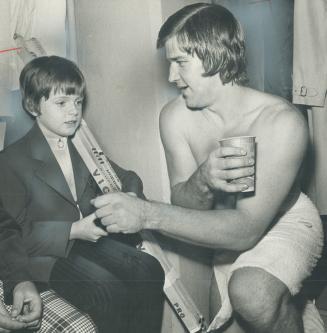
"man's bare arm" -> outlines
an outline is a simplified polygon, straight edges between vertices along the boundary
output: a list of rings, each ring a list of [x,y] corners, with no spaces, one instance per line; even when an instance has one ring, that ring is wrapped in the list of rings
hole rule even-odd
[[[160,115],[160,129],[161,137],[165,150],[167,164],[171,187],[171,202],[176,205],[184,207],[205,210],[213,208],[215,197],[215,192],[234,193],[246,189],[245,185],[227,183],[228,181],[237,178],[253,175],[254,171],[253,162],[245,156],[246,152],[241,149],[228,147],[220,148],[217,141],[216,149],[208,154],[202,163],[196,161],[189,144],[185,128],[188,128],[188,116],[191,111],[187,109],[183,101],[178,99],[165,106]],[[232,156],[237,158],[225,159]]]
[[[258,145],[258,153],[256,194],[251,196],[242,195],[238,201],[236,209],[210,210],[202,210],[190,209],[157,203],[141,201],[126,194],[117,193],[104,195],[95,199],[94,204],[97,209],[96,214],[107,227],[108,232],[122,232],[127,233],[145,229],[158,230],[171,236],[191,243],[214,248],[237,250],[245,250],[255,245],[266,231],[272,222],[288,195],[295,182],[305,151],[308,137],[306,124],[301,117],[293,112],[289,112],[270,120],[275,123],[270,127],[269,134],[266,129]]]

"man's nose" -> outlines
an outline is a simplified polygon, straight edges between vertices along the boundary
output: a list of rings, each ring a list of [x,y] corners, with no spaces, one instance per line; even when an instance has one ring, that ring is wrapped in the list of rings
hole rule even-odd
[[[169,72],[169,77],[168,79],[170,83],[173,83],[177,81],[179,77],[179,75],[178,71],[176,67],[176,64],[172,63],[171,65],[170,63]]]

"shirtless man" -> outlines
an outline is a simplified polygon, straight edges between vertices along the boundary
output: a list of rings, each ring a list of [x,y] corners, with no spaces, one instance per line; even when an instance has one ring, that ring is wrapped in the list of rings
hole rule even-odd
[[[246,79],[243,36],[240,26],[231,13],[221,6],[203,3],[187,6],[168,18],[159,32],[158,47],[165,47],[167,59],[170,63],[169,81],[176,84],[181,91],[181,96],[166,105],[161,113],[160,128],[166,155],[171,186],[171,205],[143,201],[123,193],[107,194],[96,199],[97,215],[107,227],[107,231],[128,233],[144,229],[156,230],[178,239],[198,245],[221,250],[232,250],[234,257],[227,274],[229,299],[237,321],[225,331],[296,333],[305,331],[301,314],[295,303],[293,295],[298,293],[305,278],[309,276],[321,253],[322,245],[322,229],[318,212],[308,198],[300,191],[299,182],[300,168],[306,151],[308,140],[307,124],[300,113],[290,104],[281,98],[263,93],[244,86]],[[218,139],[244,135],[256,136],[257,158],[254,162],[241,149],[219,147]],[[254,174],[255,162],[256,193],[242,193],[248,186],[229,182]],[[218,328],[223,323],[220,319],[210,328]],[[219,258],[217,254],[215,268],[219,273]],[[324,332],[320,326],[315,332]],[[219,289],[225,287],[218,284]]]

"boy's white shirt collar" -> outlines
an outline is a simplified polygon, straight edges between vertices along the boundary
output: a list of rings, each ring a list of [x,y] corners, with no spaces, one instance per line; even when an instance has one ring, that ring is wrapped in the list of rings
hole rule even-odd
[[[49,131],[45,126],[38,122],[39,127],[46,139],[60,167],[74,199],[76,202],[77,200],[76,186],[75,184],[74,173],[72,165],[71,158],[67,143],[67,137],[63,137],[58,135],[56,135]],[[82,215],[80,211],[80,218]]]
[[[48,130],[42,123],[38,122],[38,125],[39,127],[46,139],[51,148],[52,151],[67,149],[67,137],[63,137],[59,135],[56,135]]]

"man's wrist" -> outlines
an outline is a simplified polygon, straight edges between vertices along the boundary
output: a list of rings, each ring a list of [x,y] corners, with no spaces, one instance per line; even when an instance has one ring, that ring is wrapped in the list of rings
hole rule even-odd
[[[154,203],[153,203],[149,201],[143,201],[142,206],[141,221],[142,219],[142,230],[148,229],[149,230],[158,230],[159,228],[159,221],[156,219],[155,214],[155,210]]]
[[[202,170],[202,166],[200,166],[200,167],[195,174],[195,183],[198,194],[199,194],[209,199],[212,199],[214,196],[213,192],[206,181],[205,182]]]

